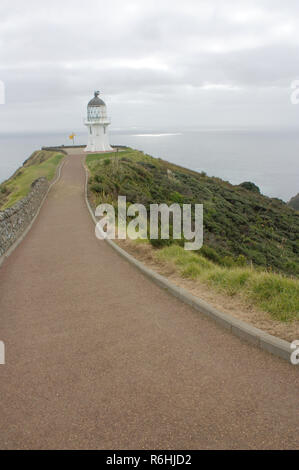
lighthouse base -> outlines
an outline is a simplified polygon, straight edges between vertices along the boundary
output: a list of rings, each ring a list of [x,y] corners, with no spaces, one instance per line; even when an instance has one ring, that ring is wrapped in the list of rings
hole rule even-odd
[[[113,151],[113,148],[110,146],[109,141],[107,129],[107,125],[95,124],[86,124],[88,129],[88,142],[86,147],[84,151],[87,152],[102,152]]]
[[[108,152],[116,150],[114,149],[109,145],[105,148],[97,146],[96,145],[92,146],[87,145],[84,150],[84,152],[95,153],[100,152],[98,153],[104,152]]]

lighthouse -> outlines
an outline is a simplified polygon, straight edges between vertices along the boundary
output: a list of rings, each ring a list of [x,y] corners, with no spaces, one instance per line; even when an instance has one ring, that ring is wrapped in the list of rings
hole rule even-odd
[[[103,100],[99,98],[99,91],[95,91],[94,96],[89,102],[87,106],[87,117],[84,123],[87,127],[88,131],[88,141],[87,146],[85,149],[86,152],[98,152],[109,151],[113,150],[109,143],[108,134],[107,130],[110,123],[110,120],[107,115],[107,109],[105,104]]]

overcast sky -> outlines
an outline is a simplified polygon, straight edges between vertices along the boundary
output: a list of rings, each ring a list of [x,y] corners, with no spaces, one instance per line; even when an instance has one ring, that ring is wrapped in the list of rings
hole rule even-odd
[[[95,89],[99,89],[111,115],[114,129],[136,127],[153,129],[215,127],[299,126],[299,107],[290,103],[291,82],[299,78],[299,2],[295,0],[197,0],[193,1],[159,0],[104,0],[73,1],[61,0],[0,0],[0,78],[6,85],[6,105],[0,105],[0,132],[29,131],[83,130],[83,120],[87,102],[92,96]]]

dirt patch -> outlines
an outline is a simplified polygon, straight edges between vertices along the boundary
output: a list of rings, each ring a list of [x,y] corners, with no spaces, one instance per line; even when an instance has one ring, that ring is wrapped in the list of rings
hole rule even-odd
[[[166,277],[176,285],[184,288],[194,295],[207,302],[215,308],[234,317],[249,323],[254,326],[272,335],[291,342],[296,339],[299,339],[299,321],[284,323],[273,319],[269,313],[259,310],[236,295],[234,296],[229,296],[221,293],[202,282],[198,280],[183,279],[179,274],[176,267],[170,263],[158,262],[154,257],[154,249],[151,245],[144,243],[137,243],[128,239],[126,240],[116,240],[117,244],[151,269]]]

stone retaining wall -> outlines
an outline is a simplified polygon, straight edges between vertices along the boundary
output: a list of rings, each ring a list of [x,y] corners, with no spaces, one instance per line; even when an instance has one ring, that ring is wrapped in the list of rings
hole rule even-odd
[[[40,205],[49,188],[49,183],[47,179],[42,177],[32,182],[30,193],[12,207],[0,212],[0,257],[7,252],[7,251],[25,230],[35,216]]]

